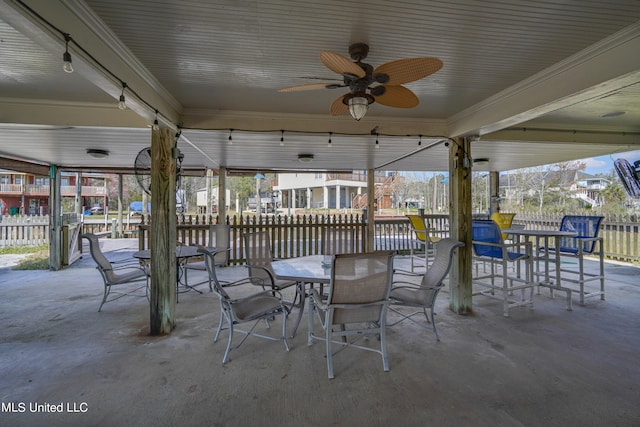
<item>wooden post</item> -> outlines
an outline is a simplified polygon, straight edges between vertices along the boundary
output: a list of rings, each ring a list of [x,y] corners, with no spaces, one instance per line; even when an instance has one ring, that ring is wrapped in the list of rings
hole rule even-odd
[[[457,256],[454,256],[450,277],[450,309],[458,314],[469,314],[472,310],[472,262],[471,229],[472,210],[471,197],[471,168],[470,143],[468,139],[456,138],[450,146],[449,152],[450,198],[450,238],[463,242],[465,246],[457,250]]]
[[[374,169],[368,169],[367,172],[367,234],[366,251],[370,252],[374,250],[375,246],[374,242],[375,236],[375,214],[374,210],[375,194],[375,182]]]
[[[175,326],[176,296],[176,206],[176,159],[174,155],[175,139],[173,131],[165,128],[159,129],[153,128],[152,133],[151,154],[152,158],[151,167],[151,185],[153,200],[151,206],[151,237],[150,241],[151,259],[150,330],[151,335],[169,334]]]
[[[76,183],[75,206],[75,210],[76,214],[81,215],[83,214],[82,197],[82,176],[81,172],[76,172]]]
[[[490,171],[490,188],[489,215],[499,212],[499,204],[498,200],[499,196],[499,171]]]
[[[50,270],[58,270],[62,269],[62,218],[61,195],[61,183],[60,172],[57,166],[50,164],[50,187],[49,204],[50,208],[49,217],[50,226],[49,247],[49,266]]]
[[[218,188],[218,215],[220,219],[220,224],[226,224],[226,218],[227,214],[226,207],[227,202],[226,197],[226,189],[227,185],[226,183],[227,171],[226,167],[219,167]]]
[[[117,208],[118,206],[117,215],[117,232],[116,234],[118,238],[123,238],[123,178],[122,174],[118,174],[118,193]]]

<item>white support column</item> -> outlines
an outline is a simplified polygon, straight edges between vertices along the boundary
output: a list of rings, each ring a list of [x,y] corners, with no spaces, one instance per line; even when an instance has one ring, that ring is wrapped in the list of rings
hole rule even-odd
[[[295,189],[291,189],[291,203],[290,205],[292,209],[296,209],[297,205],[296,195],[297,197],[296,191]]]
[[[206,188],[205,209],[205,213],[207,220],[213,215],[212,203],[213,195],[213,170],[207,167],[206,172]]]
[[[312,196],[312,192],[310,187],[307,187],[306,193],[307,197],[307,201],[306,206],[307,209],[311,209]]]
[[[328,209],[329,207],[329,189],[325,184],[323,187],[323,205],[325,209]]]
[[[341,209],[340,203],[341,199],[340,195],[341,191],[341,187],[338,183],[336,186],[336,209]]]

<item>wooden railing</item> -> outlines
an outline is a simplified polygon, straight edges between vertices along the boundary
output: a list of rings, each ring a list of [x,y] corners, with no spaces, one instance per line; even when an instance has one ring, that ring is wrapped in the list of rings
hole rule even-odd
[[[636,262],[640,261],[640,225],[639,218],[635,215],[609,215],[602,222],[599,236],[603,238],[603,244],[606,258],[628,262]],[[536,229],[547,228],[558,229],[563,216],[563,214],[518,213],[514,218],[513,223],[523,225],[527,228]]]
[[[271,234],[272,250],[275,258],[286,258],[317,254],[321,253],[321,234],[324,227],[334,230],[342,228],[354,228],[356,242],[366,242],[366,225],[362,217],[358,215],[340,215],[332,216],[310,215],[299,216],[274,216],[258,218],[251,216],[243,217],[235,216],[227,219],[227,223],[230,227],[230,263],[235,264],[244,263],[244,243],[242,237],[244,233],[260,231],[267,231]],[[177,232],[177,239],[179,243],[190,245],[207,245],[209,224],[215,224],[219,219],[208,218],[204,216],[178,217]],[[139,226],[139,249],[149,249],[150,233],[150,225],[145,223]],[[356,250],[361,250],[363,246],[359,244]]]
[[[45,245],[49,243],[49,216],[15,216],[11,217],[7,216],[3,217],[0,216],[0,247],[11,246],[32,246]]]
[[[361,242],[358,247],[362,248],[366,238],[366,225],[363,217],[359,215],[339,215],[333,216],[309,215],[299,216],[269,216],[258,220],[254,217],[236,217],[226,218],[231,230],[232,263],[243,263],[243,245],[241,237],[243,233],[258,230],[267,230],[271,233],[275,256],[281,258],[317,254],[320,250],[322,228],[328,226],[333,228],[350,227],[356,229],[356,240]],[[605,256],[609,259],[631,262],[640,262],[640,222],[637,216],[609,216],[603,221],[600,234],[604,241]],[[9,217],[5,215],[0,222],[0,246],[17,246],[47,244],[49,240],[49,220],[47,216],[40,217],[28,216]],[[374,246],[376,250],[396,250],[401,253],[408,252],[413,241],[405,216],[388,218],[377,218],[374,225]],[[185,244],[207,244],[209,224],[218,223],[218,217],[199,216],[178,216],[177,240]],[[518,213],[513,222],[533,229],[546,228],[558,229],[562,218],[562,214],[553,215],[529,214]],[[449,218],[447,214],[435,215],[426,214],[424,219],[436,237],[444,237],[448,236]],[[149,247],[149,224],[143,220],[140,225],[132,222],[123,224],[123,229],[128,236],[138,232],[140,250]],[[83,228],[83,232],[110,234],[114,223],[85,224]]]

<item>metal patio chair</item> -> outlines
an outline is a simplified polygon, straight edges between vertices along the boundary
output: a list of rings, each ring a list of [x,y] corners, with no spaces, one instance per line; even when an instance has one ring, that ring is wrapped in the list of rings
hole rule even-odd
[[[390,295],[391,303],[388,309],[400,315],[401,319],[388,325],[393,326],[405,320],[410,320],[419,326],[427,328],[429,326],[417,321],[412,317],[419,314],[424,314],[426,321],[430,323],[437,340],[440,341],[434,317],[435,301],[441,289],[445,286],[444,281],[450,270],[454,252],[458,247],[463,247],[464,243],[449,238],[445,238],[436,243],[436,254],[430,268],[422,276],[421,284],[417,284],[406,280],[394,280]],[[419,308],[421,309],[408,314],[399,309],[403,307]],[[407,272],[395,272],[399,275],[418,276]]]
[[[510,308],[525,305],[533,306],[533,265],[532,246],[531,242],[505,243],[502,237],[501,229],[494,220],[472,220],[472,244],[474,255],[474,260],[486,263],[490,266],[490,271],[473,277],[473,283],[484,289],[473,293],[473,295],[483,295],[488,297],[500,299],[503,303],[503,315],[508,317]],[[524,264],[524,268],[516,268],[510,274],[508,267],[510,263]],[[516,289],[521,291],[521,297],[518,301],[514,297]],[[525,297],[525,290],[529,288],[529,298]],[[523,269],[526,277],[520,277]],[[496,283],[496,278],[502,279],[500,283]],[[514,286],[514,282],[520,283]]]
[[[420,215],[409,214],[405,216],[410,220],[410,229],[413,233],[415,238],[413,240],[410,246],[411,270],[413,272],[415,268],[414,259],[414,250],[416,245],[424,250],[424,259],[425,267],[428,268],[429,264],[429,254],[434,252],[434,244],[438,242],[442,238],[431,235],[430,230],[425,223],[424,218]]]
[[[230,254],[230,241],[230,225],[222,224],[209,225],[208,238],[206,247],[215,247],[216,250],[214,256],[215,265],[218,267],[228,266]],[[204,260],[200,261],[190,262],[184,265],[185,283],[188,283],[188,270],[206,271],[206,268]],[[210,278],[208,280],[193,284],[192,287],[200,285],[208,282],[210,291],[212,291],[212,284]]]
[[[224,288],[217,277],[215,255],[202,247],[199,252],[203,255],[206,269],[211,279],[212,291],[218,298],[220,302],[221,318],[214,340],[216,343],[223,330],[228,329],[229,333],[226,349],[222,361],[223,365],[229,360],[229,356],[232,346],[234,331],[246,335],[234,349],[239,348],[250,335],[274,341],[283,341],[287,352],[289,348],[286,336],[286,321],[289,311],[283,301],[279,291],[271,289],[236,298],[231,297],[228,290],[236,286],[246,285],[254,286],[257,279],[249,277],[233,282],[225,283]],[[271,327],[269,322],[277,316],[282,316],[282,337],[276,337],[253,332],[261,320],[265,320],[267,327]],[[254,322],[249,330],[239,329],[234,325]],[[226,321],[227,327],[223,327]]]
[[[514,213],[504,213],[496,212],[492,214],[490,219],[497,223],[501,230],[506,229],[511,227],[514,218],[516,214]],[[508,236],[506,233],[502,233],[503,240],[507,240]]]
[[[312,287],[308,312],[308,345],[312,345],[314,340],[325,340],[328,376],[330,379],[334,378],[333,365],[333,344],[338,344],[344,347],[353,347],[381,354],[384,372],[389,370],[386,339],[386,318],[393,273],[393,251],[381,251],[356,254],[338,254],[333,257],[331,279],[328,296],[324,297]],[[357,344],[359,338],[372,334],[379,336],[380,348],[371,347]],[[315,335],[313,326],[314,312],[319,318],[325,335]],[[350,342],[348,338],[358,337]],[[340,341],[334,340],[334,337],[340,337]]]
[[[128,295],[135,296],[143,296],[148,298],[149,284],[149,275],[147,270],[137,261],[133,259],[120,261],[109,261],[100,248],[99,239],[95,234],[86,233],[81,236],[86,239],[89,243],[90,254],[95,262],[104,282],[104,291],[102,300],[98,310],[100,312],[104,304]],[[144,295],[134,294],[142,288],[146,289]],[[112,293],[118,295],[113,298],[108,299]]]
[[[559,249],[561,257],[577,259],[577,268],[570,268],[566,262],[560,270],[563,287],[567,283],[578,285],[577,289],[570,290],[579,294],[580,304],[584,306],[586,298],[600,296],[601,301],[605,299],[604,276],[604,257],[603,238],[599,236],[600,227],[604,216],[565,215],[561,221],[560,230],[576,232],[578,236],[572,237],[560,237],[559,242]],[[598,261],[598,269],[596,273],[589,273],[585,271],[584,264],[585,256],[596,256]],[[538,253],[548,251],[550,258],[555,259],[555,247],[547,248],[541,247]],[[586,290],[584,285],[592,281],[600,281],[597,289]]]

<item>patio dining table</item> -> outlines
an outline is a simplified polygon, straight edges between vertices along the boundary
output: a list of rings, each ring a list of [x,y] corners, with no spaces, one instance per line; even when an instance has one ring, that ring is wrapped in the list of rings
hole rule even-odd
[[[560,238],[565,237],[574,237],[578,233],[570,231],[563,231],[556,229],[536,229],[504,228],[503,233],[514,236],[517,243],[521,236],[530,237],[535,237],[535,248],[545,247],[545,251],[542,257],[536,256],[535,260],[536,264],[536,271],[535,273],[537,277],[544,276],[544,279],[538,282],[537,285],[550,288],[553,296],[553,291],[562,291],[566,292],[567,298],[567,310],[572,310],[571,289],[562,287],[561,284],[561,268],[560,245]],[[555,280],[551,282],[549,265],[550,263],[549,254],[551,247],[555,248]],[[540,261],[543,261],[544,271],[540,273]],[[553,245],[548,244],[553,238]]]
[[[292,339],[294,337],[302,317],[307,295],[305,289],[306,284],[312,284],[316,283],[323,284],[329,284],[331,279],[331,256],[319,255],[312,255],[273,261],[271,263],[271,267],[277,279],[286,280],[293,280],[297,282],[298,292],[301,296],[301,300],[299,314],[291,335]]]
[[[182,275],[183,263],[192,257],[203,256],[199,251],[199,246],[176,245],[176,292],[179,293],[179,287],[182,286],[186,289],[182,292],[193,290],[201,294],[202,292],[182,281],[183,273]],[[134,252],[132,256],[140,260],[151,261],[151,251],[147,249]],[[205,247],[209,252],[216,252],[216,247]]]

